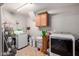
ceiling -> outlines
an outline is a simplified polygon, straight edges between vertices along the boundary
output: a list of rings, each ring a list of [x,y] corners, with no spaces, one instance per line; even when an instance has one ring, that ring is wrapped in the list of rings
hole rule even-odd
[[[59,10],[64,8],[66,10],[68,7],[72,9],[72,7],[77,6],[75,7],[79,7],[79,4],[77,3],[34,3],[30,5],[27,6],[28,3],[26,3],[25,2],[26,6],[24,6],[24,8],[23,8],[19,11],[16,10],[21,7],[22,7],[22,6],[24,3],[23,4],[21,3],[5,3],[3,6],[3,8],[8,8],[6,9],[14,10],[18,12],[20,12],[24,14],[28,13],[30,11],[37,12],[41,10],[46,10],[52,12],[50,11],[57,12]]]

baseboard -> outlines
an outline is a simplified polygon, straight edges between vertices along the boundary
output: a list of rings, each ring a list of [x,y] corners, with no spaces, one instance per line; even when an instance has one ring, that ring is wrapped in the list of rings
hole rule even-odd
[[[29,45],[27,45],[23,47],[18,49],[17,47],[17,50],[20,50],[28,46]]]

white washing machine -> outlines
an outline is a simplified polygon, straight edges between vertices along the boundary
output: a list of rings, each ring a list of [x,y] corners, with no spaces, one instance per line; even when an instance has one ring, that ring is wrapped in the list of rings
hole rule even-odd
[[[16,45],[17,49],[20,49],[28,45],[28,43],[27,34],[25,33],[21,33],[23,34],[17,34],[16,37]]]

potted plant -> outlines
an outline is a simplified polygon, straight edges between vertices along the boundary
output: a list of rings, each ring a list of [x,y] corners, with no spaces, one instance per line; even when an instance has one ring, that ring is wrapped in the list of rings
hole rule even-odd
[[[46,53],[47,53],[47,39],[48,41],[47,34],[46,36],[47,31],[43,30],[42,31],[42,43],[41,52]]]

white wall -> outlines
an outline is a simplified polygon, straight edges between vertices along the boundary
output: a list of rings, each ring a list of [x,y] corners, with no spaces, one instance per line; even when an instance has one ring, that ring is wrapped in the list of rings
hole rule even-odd
[[[25,21],[27,21],[26,25],[28,26],[26,27],[31,27],[30,32],[31,35],[36,36],[41,34],[38,32],[40,32],[38,27],[36,27],[35,21],[35,17],[33,16],[32,18],[33,13],[30,13],[30,14],[27,20]]]
[[[63,12],[56,15],[53,15],[52,18],[54,24],[51,25],[54,27],[54,31],[57,32],[68,32],[79,35],[79,25],[78,27],[79,23],[79,10],[78,12],[79,8],[77,7],[70,9],[69,7],[68,10]],[[64,9],[63,8],[63,10],[64,10]],[[75,9],[75,10],[74,11],[74,9]]]
[[[79,22],[79,5],[71,5],[73,6],[69,6],[61,8],[55,10],[55,14],[52,10],[52,14],[49,13],[49,25],[50,23],[49,27],[45,28],[48,29],[50,31],[55,32],[53,31],[58,32],[68,32],[79,35],[79,26],[78,28]],[[40,31],[39,28],[38,29],[35,25],[35,21],[32,20],[33,19],[29,17],[28,19],[30,19],[28,22],[27,20],[28,24],[27,22],[28,26],[30,26],[31,27],[33,31],[31,32],[34,36],[36,32],[38,35]],[[51,8],[53,9],[52,6]],[[56,14],[56,12],[57,12],[57,13]],[[54,13],[54,14],[53,15],[53,13]],[[31,16],[32,16],[32,15],[31,14]]]
[[[52,12],[51,10],[52,14],[50,12],[49,15],[49,25],[50,23],[49,27],[46,27],[46,29],[50,31],[50,29],[53,33],[53,31],[60,32],[69,32],[74,33],[79,35],[79,28],[78,27],[79,23],[79,19],[78,21],[79,17],[79,4],[75,5],[73,5],[60,8],[54,9],[53,8],[55,7],[51,7]],[[9,13],[9,12],[4,10],[2,16],[2,22],[7,21],[8,21],[12,24],[10,26],[14,27],[14,29],[18,28],[16,26],[16,22],[17,20],[20,24],[19,25],[20,28],[22,28],[30,26],[31,28],[31,32],[30,30],[32,36],[33,35],[40,35],[40,29],[37,27],[36,27],[34,19],[35,20],[33,13],[30,12],[30,16],[25,17],[25,16],[17,14],[13,15]],[[49,9],[48,11],[50,11]]]
[[[3,9],[2,12],[2,25],[6,20],[9,24],[9,26],[13,27],[15,31],[18,27],[19,28],[25,30],[27,17],[24,16],[18,13],[17,14],[15,10],[15,13],[11,14],[10,12],[5,9]],[[19,22],[19,25],[17,26],[16,22]]]

